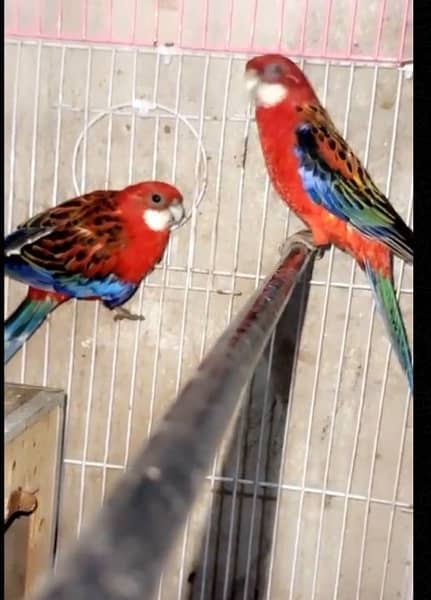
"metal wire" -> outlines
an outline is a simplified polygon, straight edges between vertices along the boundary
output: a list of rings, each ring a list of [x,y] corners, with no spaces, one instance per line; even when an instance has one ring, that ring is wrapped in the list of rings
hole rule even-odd
[[[307,473],[307,468],[311,446],[310,444],[314,412],[317,399],[317,391],[319,372],[321,365],[324,337],[329,300],[330,282],[332,273],[334,254],[334,249],[331,247],[327,277],[320,329],[315,369],[314,374],[312,394],[305,446],[304,461],[302,471],[302,490],[300,494],[299,506],[293,557],[291,567],[291,571],[289,589],[289,600],[292,600],[295,587],[296,568],[299,550],[299,544],[302,522],[302,517],[305,495],[304,491]],[[323,98],[323,103],[326,104],[328,86],[329,68],[327,67],[325,71],[325,76]]]
[[[323,490],[326,490],[328,484],[329,468],[330,464],[333,440],[335,420],[341,382],[341,363],[340,365],[337,377],[336,391],[334,398],[330,425],[329,430],[328,448],[325,469],[323,479]],[[318,573],[324,516],[325,493],[322,493],[320,509],[319,527],[317,536],[316,555],[314,566],[314,570],[312,588],[312,598],[316,595]],[[343,130],[343,136],[346,137],[348,130],[348,116],[350,112],[352,90],[354,75],[354,67],[352,66],[350,70],[349,84],[348,86],[346,106],[346,115]],[[345,346],[345,342],[347,338],[347,326],[349,321],[352,293],[350,289],[347,301],[346,315],[340,353],[340,362],[344,354]],[[352,279],[353,277],[354,269],[352,264]]]
[[[384,564],[380,594],[380,600],[383,600],[385,592],[385,588],[387,580],[387,576],[389,560],[389,555],[391,548],[392,537],[395,514],[395,503],[397,498],[401,472],[401,467],[404,454],[406,434],[407,430],[408,416],[411,404],[410,403],[411,398],[408,392],[405,404],[405,409],[403,417],[400,443],[397,462],[393,493],[393,505],[390,514],[386,546],[384,560]],[[407,223],[411,223],[412,212],[413,208],[413,185],[412,187],[409,206]],[[403,273],[403,268],[401,268],[398,283],[397,289],[400,290]],[[390,348],[388,351],[386,361],[389,362],[390,356]],[[398,290],[398,298],[401,296]]]
[[[389,365],[389,360],[391,349],[390,343],[387,348],[384,373],[379,405],[376,431],[373,443],[372,457],[368,487],[368,496],[371,496],[376,460],[377,447],[380,434],[384,403],[386,386],[388,377]],[[397,133],[402,81],[402,74],[399,74],[398,78],[394,117],[394,123],[390,150],[388,174],[386,189],[386,193],[389,197],[389,194],[394,160],[395,144]],[[365,508],[365,513],[363,533],[361,543],[361,551],[356,598],[359,600],[360,596],[360,588],[362,581],[365,550],[369,518],[369,501],[368,499]],[[403,273],[403,266],[400,273],[400,281]],[[383,570],[386,571],[386,565]]]
[[[220,211],[221,178],[227,120],[227,110],[231,80],[232,58],[227,62],[223,99],[222,118],[221,122],[219,140],[219,151],[217,161],[215,192],[216,211],[214,217],[211,235],[211,240],[209,262],[210,274],[215,265],[215,260],[216,244]],[[204,325],[202,333],[200,354],[203,355],[207,338],[207,329],[209,322],[210,293],[208,288],[205,301],[204,316]],[[211,526],[211,519],[208,519],[208,524],[206,529],[204,538],[205,542],[202,568],[205,575],[208,567],[208,560]],[[214,479],[217,469],[217,454],[213,462],[211,473],[211,491],[214,491]],[[204,576],[201,583],[200,598],[203,600],[205,596],[206,577]],[[214,495],[212,493],[209,508],[209,515],[212,512]],[[212,288],[214,284],[214,275],[208,283]]]
[[[191,219],[193,211],[197,211],[202,200],[205,194],[207,183],[207,159],[204,147],[198,137],[198,134],[192,125],[184,117],[168,107],[154,103],[150,105],[142,101],[136,100],[130,103],[117,104],[113,106],[108,102],[108,109],[103,110],[88,122],[78,138],[74,148],[72,161],[73,167],[73,181],[76,195],[79,195],[82,186],[79,186],[76,173],[77,169],[77,158],[81,144],[89,129],[99,121],[107,116],[109,117],[109,126],[112,127],[112,117],[114,113],[121,113],[123,109],[132,109],[136,110],[138,115],[141,114],[147,115],[150,111],[160,110],[172,115],[176,120],[180,120],[194,135],[197,139],[199,152],[198,156],[199,160],[197,168],[196,179],[197,188],[195,193],[190,211],[186,215],[181,224],[181,228]],[[112,86],[113,78],[113,71],[110,80],[110,86]],[[199,177],[199,167],[202,167],[202,173]],[[109,167],[109,155],[107,158],[107,164]],[[180,226],[176,226],[171,229],[176,230]],[[176,138],[177,134],[178,126],[176,126]],[[112,139],[108,135],[108,140]],[[173,155],[175,160],[176,154]]]
[[[196,228],[196,210],[193,216],[187,264],[187,287],[184,294],[183,315],[181,334],[181,342],[176,385],[177,394],[180,388],[182,372],[185,331],[186,320],[188,309],[188,300],[189,296],[188,292],[191,288],[192,276],[192,266],[194,261]],[[185,580],[185,567],[186,551],[189,534],[189,520],[187,520],[184,533],[181,554],[181,563],[178,581],[178,598],[180,598]],[[198,137],[198,146],[202,143],[204,119],[206,91],[208,80],[209,60],[206,59],[204,69],[203,86]],[[198,148],[196,154],[195,176],[198,174],[200,157]],[[178,82],[177,107],[178,108],[180,89],[180,76]],[[203,355],[200,358],[202,361]]]
[[[8,215],[6,232],[10,233],[12,229],[13,211],[13,202],[15,187],[15,174],[16,152],[16,140],[17,118],[18,90],[20,77],[21,57],[22,44],[17,44],[17,54],[15,68],[15,72],[13,92],[12,115],[11,132],[10,151],[9,162],[10,160],[9,183],[8,206]],[[5,284],[5,311],[8,312],[9,286],[9,279],[6,279]]]

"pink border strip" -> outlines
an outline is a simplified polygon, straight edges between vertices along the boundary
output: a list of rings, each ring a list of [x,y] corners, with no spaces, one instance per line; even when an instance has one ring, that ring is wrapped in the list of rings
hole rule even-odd
[[[235,45],[231,44],[234,14],[234,0],[224,0],[227,9],[226,38],[224,44],[216,45],[208,43],[210,4],[218,0],[203,0],[202,5],[202,28],[195,43],[183,43],[183,34],[186,27],[185,4],[191,0],[179,0],[178,9],[178,22],[175,47],[183,50],[198,51],[249,53],[264,53],[279,51],[294,57],[315,58],[324,58],[338,60],[370,61],[396,63],[408,61],[411,57],[405,56],[405,44],[407,28],[411,14],[411,0],[404,0],[400,26],[400,38],[397,52],[389,56],[384,56],[381,52],[382,40],[388,6],[387,0],[381,0],[378,15],[374,53],[368,55],[353,52],[358,9],[360,0],[351,0],[352,4],[346,52],[335,52],[330,49],[330,32],[333,9],[333,0],[322,0],[322,43],[319,49],[308,50],[306,46],[308,10],[309,0],[302,0],[302,12],[303,16],[300,28],[300,39],[298,47],[286,47],[282,46],[284,16],[287,4],[286,0],[277,0],[278,28],[275,37],[275,45],[271,47],[262,47],[254,43],[255,39],[259,0],[249,0],[252,19],[250,26],[248,45]],[[133,0],[131,29],[129,36],[119,38],[113,35],[113,0],[106,0],[106,29],[103,35],[97,36],[90,34],[87,29],[88,0],[80,0],[80,24],[77,32],[70,34],[64,32],[62,25],[64,0],[56,0],[56,29],[50,32],[43,32],[42,15],[46,2],[51,0],[12,0],[12,12],[5,28],[5,37],[31,38],[72,42],[86,42],[132,46],[153,47],[166,42],[159,40],[161,13],[160,0],[153,0],[153,39],[138,39],[137,30],[138,0]],[[24,28],[20,22],[20,7],[24,2],[32,2],[32,23]]]

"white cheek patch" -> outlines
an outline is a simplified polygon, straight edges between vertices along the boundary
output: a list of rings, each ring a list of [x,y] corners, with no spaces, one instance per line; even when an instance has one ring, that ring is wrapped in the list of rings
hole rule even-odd
[[[144,221],[151,230],[156,231],[162,231],[168,228],[171,222],[172,218],[170,211],[168,209],[160,210],[146,209],[143,214]]]
[[[281,102],[287,97],[288,93],[287,89],[284,85],[275,83],[269,84],[271,83],[260,82],[258,86],[256,86],[254,94],[258,105],[266,107],[271,107],[275,106]]]

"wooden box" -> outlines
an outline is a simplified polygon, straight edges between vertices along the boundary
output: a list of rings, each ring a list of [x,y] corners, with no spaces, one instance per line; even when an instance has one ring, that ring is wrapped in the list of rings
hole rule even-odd
[[[65,396],[64,391],[14,384],[5,384],[5,465],[4,474],[5,524],[8,525],[5,535],[4,573],[5,581],[4,587],[6,600],[17,600],[27,596],[32,589],[37,578],[52,566],[59,497],[59,491],[62,457]],[[15,509],[28,510],[30,499],[35,510],[28,516],[21,516],[17,519],[10,518]]]

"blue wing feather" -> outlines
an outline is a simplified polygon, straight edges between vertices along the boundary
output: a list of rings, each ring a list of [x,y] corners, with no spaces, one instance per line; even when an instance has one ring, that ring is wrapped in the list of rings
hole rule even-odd
[[[137,288],[136,284],[122,280],[112,273],[89,277],[79,272],[68,272],[61,255],[54,252],[49,257],[48,266],[33,260],[22,251],[26,248],[30,248],[39,241],[50,237],[55,228],[48,226],[41,226],[32,223],[38,219],[36,218],[19,227],[4,239],[4,274],[35,288],[52,292],[59,292],[78,299],[100,298],[107,307],[114,308],[126,302],[135,292]]]
[[[107,307],[114,308],[126,302],[135,292],[137,288],[136,284],[124,281],[112,274],[102,278],[87,278],[76,274],[68,276],[59,275],[32,265],[24,261],[17,255],[4,258],[4,268],[5,274],[30,286],[47,291],[64,293],[73,298],[84,299],[99,297]]]

